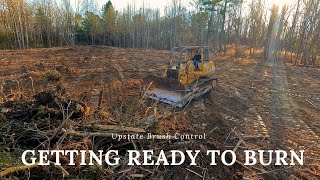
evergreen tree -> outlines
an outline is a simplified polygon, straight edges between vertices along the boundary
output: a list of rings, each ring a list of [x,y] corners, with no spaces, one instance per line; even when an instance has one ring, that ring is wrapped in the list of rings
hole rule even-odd
[[[114,45],[114,43],[113,39],[115,34],[116,18],[116,13],[112,4],[110,0],[103,6],[103,18],[104,36],[104,43],[107,45]]]

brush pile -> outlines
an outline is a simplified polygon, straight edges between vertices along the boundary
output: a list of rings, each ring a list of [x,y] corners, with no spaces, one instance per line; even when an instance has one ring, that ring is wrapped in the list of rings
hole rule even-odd
[[[4,96],[3,101],[0,105],[0,137],[0,149],[1,153],[0,160],[0,176],[12,178],[43,178],[50,177],[55,179],[66,178],[100,179],[107,178],[140,178],[145,179],[154,178],[158,179],[169,178],[177,178],[181,170],[186,171],[189,177],[207,178],[209,169],[214,169],[219,172],[217,177],[230,177],[231,174],[241,178],[241,174],[236,175],[231,168],[209,166],[210,162],[204,155],[206,149],[218,148],[219,142],[212,138],[212,142],[169,139],[139,139],[133,140],[114,138],[115,135],[125,136],[141,134],[147,136],[147,134],[182,133],[193,133],[194,131],[186,119],[187,114],[183,111],[145,99],[141,89],[126,87],[131,85],[136,87],[140,85],[140,81],[129,80],[125,83],[116,81],[110,86],[114,89],[101,88],[97,99],[96,106],[92,107],[86,99],[85,94],[77,98],[69,95],[63,84],[63,79],[60,73],[56,71],[49,71],[42,76],[50,85],[44,90],[37,92],[24,91],[23,88],[9,91],[1,91]],[[76,166],[68,166],[68,159],[61,158],[62,166],[40,166],[36,165],[24,166],[21,160],[21,154],[26,150],[109,150],[107,149],[119,150],[121,163],[115,166],[104,165],[80,166],[80,159],[76,159]],[[199,149],[203,151],[199,162],[202,166],[194,169],[185,165],[179,166],[127,166],[128,155],[127,150],[153,150],[155,154],[163,150],[167,152],[178,149],[183,151],[189,149]],[[132,89],[124,96],[120,93],[114,93],[110,97],[110,92],[118,92],[122,88]],[[56,157],[52,156],[51,161]]]

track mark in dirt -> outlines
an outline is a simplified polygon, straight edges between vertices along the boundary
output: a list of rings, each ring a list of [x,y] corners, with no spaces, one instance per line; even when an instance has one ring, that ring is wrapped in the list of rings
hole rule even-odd
[[[119,63],[115,61],[113,61],[113,65],[114,67],[117,71],[122,81],[125,79],[125,78],[122,72],[123,72],[123,70]]]
[[[283,63],[272,66],[272,76],[271,99],[270,105],[271,109],[271,128],[270,126],[271,133],[271,137],[272,145],[276,148],[300,148],[305,149],[305,147],[311,146],[320,140],[319,135],[314,132],[305,122],[298,117],[293,117],[292,112],[299,111],[293,104],[289,96],[287,96],[287,92],[289,91],[287,77],[285,68]],[[310,149],[306,154],[314,154],[313,150]],[[295,136],[300,138],[291,138]]]
[[[253,104],[250,104],[249,109],[250,113],[254,114],[253,115],[253,116],[244,117],[244,120],[245,124],[249,124],[251,125],[250,128],[249,127],[247,131],[248,133],[247,135],[255,136],[259,137],[263,136],[264,137],[269,137],[269,132],[266,125],[265,124],[261,116],[256,109]]]

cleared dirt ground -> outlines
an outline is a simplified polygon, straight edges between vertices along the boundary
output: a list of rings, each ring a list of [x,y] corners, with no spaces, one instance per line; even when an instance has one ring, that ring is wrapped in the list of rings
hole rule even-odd
[[[164,104],[157,104],[157,113],[163,116],[174,112],[178,114],[165,118],[160,118],[152,131],[157,132],[189,132],[207,133],[208,139],[200,142],[200,148],[209,149],[215,148],[226,149],[232,149],[236,147],[239,157],[243,149],[262,149],[305,150],[304,166],[263,167],[258,165],[249,168],[241,167],[242,158],[239,165],[232,168],[210,167],[195,168],[191,170],[203,175],[204,168],[212,178],[239,178],[243,177],[256,178],[260,177],[278,179],[289,178],[320,178],[320,70],[311,68],[295,67],[279,62],[274,64],[266,63],[261,60],[248,57],[244,58],[235,58],[231,56],[217,56],[215,60],[219,82],[217,88],[204,96],[192,102],[184,109],[174,109]],[[78,46],[71,48],[58,48],[15,51],[0,51],[0,80],[6,100],[14,99],[14,94],[19,91],[32,93],[41,91],[56,85],[44,80],[45,73],[49,70],[57,70],[63,75],[64,81],[59,85],[65,87],[67,95],[82,101],[91,109],[97,109],[99,94],[103,87],[103,108],[107,114],[99,123],[105,119],[120,124],[126,124],[141,126],[141,122],[136,122],[135,119],[143,119],[143,114],[135,113],[130,105],[141,98],[143,94],[142,78],[149,74],[156,74],[161,75],[166,66],[165,61],[169,51],[123,49],[107,47],[94,47]],[[185,175],[193,178],[194,174],[184,168],[174,167],[173,172],[183,171]],[[152,105],[153,101],[147,101],[140,109],[146,110],[145,114],[150,114],[148,107]],[[237,145],[239,139],[245,142]]]

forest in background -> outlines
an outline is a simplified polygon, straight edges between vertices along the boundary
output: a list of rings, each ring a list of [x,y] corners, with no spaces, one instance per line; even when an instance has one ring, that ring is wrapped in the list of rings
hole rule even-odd
[[[320,179],[320,75],[319,32],[320,0],[198,0],[167,0],[164,8],[147,6],[150,0],[106,0],[0,0],[0,179],[188,179]],[[162,76],[168,64],[164,59],[173,46],[206,45],[210,46],[216,69],[214,77],[219,79],[218,85],[204,95],[188,102],[182,109],[145,97],[152,84],[143,82],[153,75]],[[25,166],[21,160],[22,153],[27,150],[69,150],[119,150],[120,163],[116,166],[98,165],[98,160],[108,156],[102,154],[92,160],[87,153],[85,161],[96,161],[93,166],[81,166],[82,157],[75,157],[75,166],[69,165],[70,159],[59,153],[42,160],[53,162],[61,156],[61,165],[40,166],[38,155],[27,154],[27,162],[35,161],[35,165]],[[190,165],[190,158],[178,166],[168,166],[164,164],[153,166],[128,166],[129,150],[137,150],[142,155],[142,150],[155,152],[150,161],[156,161],[162,149],[168,156],[168,161],[172,162],[171,150],[184,151],[189,150],[200,150],[196,166]],[[274,165],[275,159],[256,150],[284,150],[283,156],[290,155],[289,150],[303,150],[304,165]],[[216,157],[217,165],[212,165],[206,153],[209,149],[218,150],[232,150],[237,156],[234,166],[223,166],[220,156]],[[112,134],[123,136],[176,135],[208,134],[205,139],[113,139]],[[257,164],[246,166],[244,153],[247,149],[256,152]],[[212,84],[195,82],[193,91],[179,93],[193,95],[203,85]],[[131,5],[118,8],[118,2],[130,1]],[[271,2],[290,2],[289,6],[276,5],[272,6]],[[145,158],[141,157],[138,162],[143,162]],[[292,158],[281,159],[288,162]],[[161,3],[165,0],[152,0]],[[163,82],[176,82],[168,80]]]
[[[263,58],[274,62],[280,53],[284,53],[290,62],[298,65],[311,66],[316,66],[319,60],[320,42],[320,0],[296,0],[290,6],[284,5],[280,7],[274,4],[271,8],[262,0],[195,0],[189,5],[193,7],[188,9],[181,5],[182,0],[173,0],[165,9],[163,15],[158,8],[137,8],[133,5],[129,5],[125,8],[117,11],[109,0],[103,7],[98,7],[95,0],[74,1],[70,0],[0,0],[0,49],[23,49],[62,46],[85,45],[103,45],[127,48],[139,48],[170,49],[175,46],[206,45],[211,46],[217,52],[222,52],[231,46],[236,48],[236,54],[243,52],[243,47],[250,48],[250,54],[254,55],[259,49],[263,49]]]

